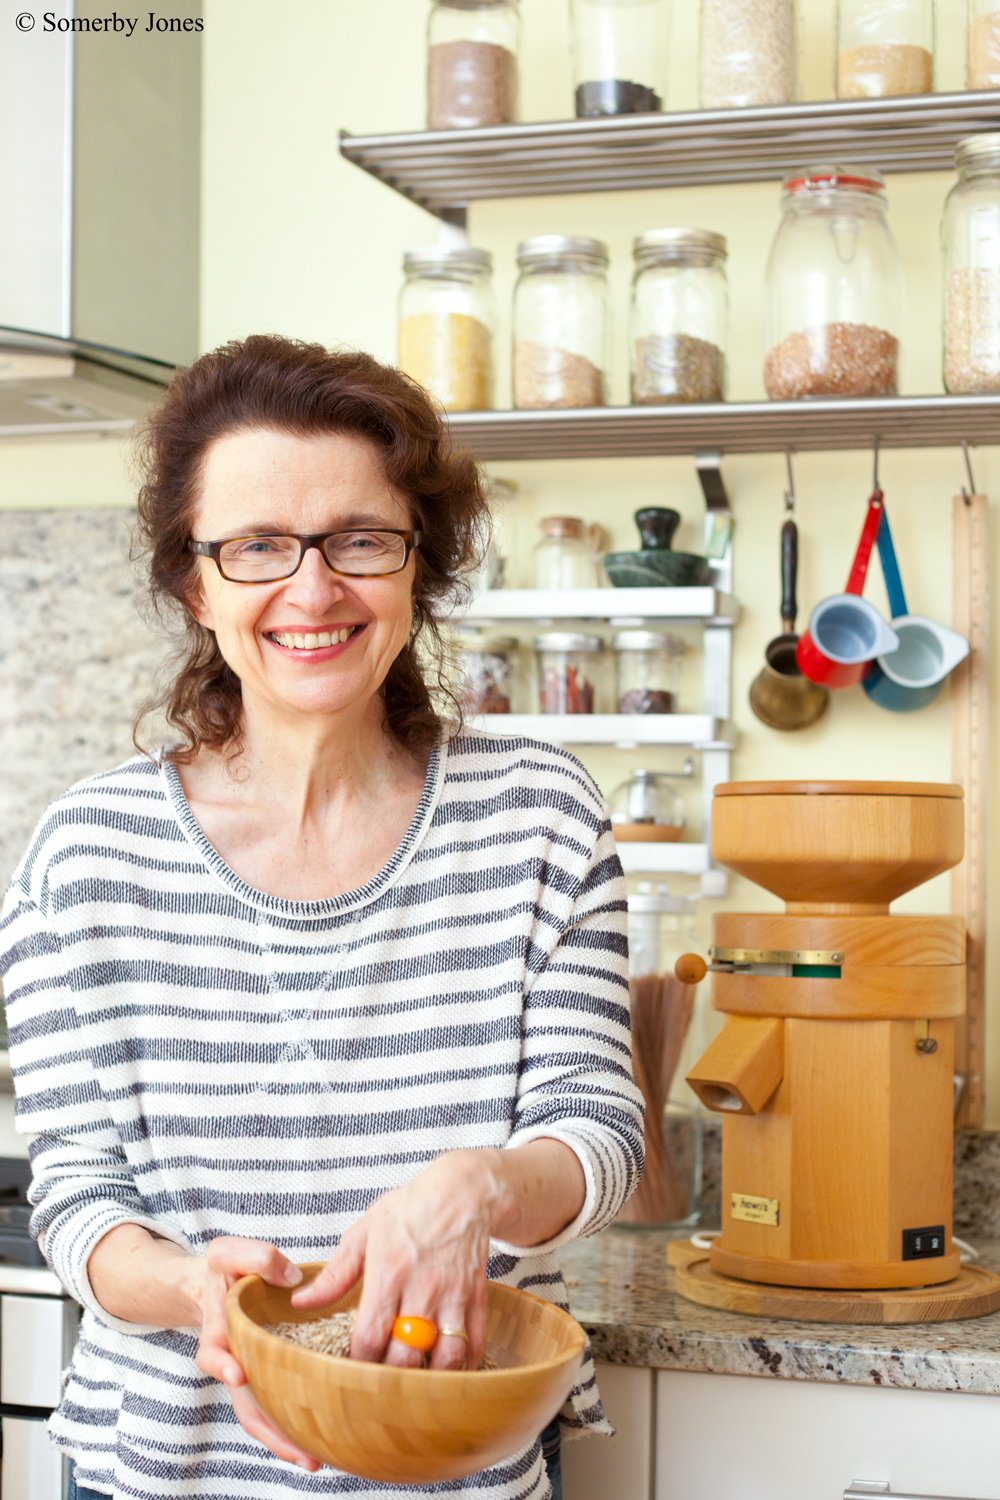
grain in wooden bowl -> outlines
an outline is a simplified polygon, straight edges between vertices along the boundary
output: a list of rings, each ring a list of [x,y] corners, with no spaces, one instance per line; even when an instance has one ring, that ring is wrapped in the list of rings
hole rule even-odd
[[[291,1302],[292,1290],[272,1287],[256,1276],[248,1276],[231,1288],[226,1307],[230,1343],[256,1400],[279,1429],[318,1460],[359,1477],[390,1483],[428,1484],[463,1477],[495,1464],[530,1443],[555,1415],[571,1390],[585,1346],[585,1334],[572,1317],[542,1299],[497,1282],[487,1285],[487,1351],[498,1366],[497,1370],[443,1371],[372,1364],[317,1351],[268,1331],[268,1325],[312,1323],[358,1306],[360,1284],[335,1303],[315,1309],[296,1309]],[[307,1284],[323,1266],[314,1264],[301,1266]]]

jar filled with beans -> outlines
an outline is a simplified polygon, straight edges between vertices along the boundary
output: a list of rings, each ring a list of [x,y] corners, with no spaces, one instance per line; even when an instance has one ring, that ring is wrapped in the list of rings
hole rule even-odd
[[[901,273],[898,252],[886,218],[887,201],[881,176],[871,168],[823,166],[795,174],[784,183],[782,221],[771,250],[766,279],[764,383],[769,397],[777,400],[824,396],[876,397],[896,394],[901,310]]]
[[[517,120],[520,20],[518,0],[435,0],[430,14],[428,33],[428,94],[427,123],[429,129],[463,129],[508,124]]]
[[[725,393],[725,356],[728,298],[725,272],[726,240],[722,235],[706,230],[680,228],[650,231],[636,238],[633,249],[635,263],[630,330],[632,403],[638,404],[663,404],[723,401]]]
[[[525,240],[518,248],[519,278],[514,293],[513,405],[522,409],[595,407],[606,404],[610,333],[610,296],[607,277],[609,254],[607,246],[594,238],[548,235]]]
[[[685,649],[683,640],[665,633],[643,630],[620,631],[612,640],[612,648],[615,654],[617,683],[617,712],[623,714],[663,714],[676,712],[680,662]]]
[[[1000,131],[971,136],[958,144],[955,155],[959,176],[946,201],[942,230],[944,257],[944,383],[949,393],[1000,392]]]
[[[968,48],[967,60],[968,66],[967,80],[969,89],[1000,89],[1000,0],[970,0],[969,9]]]
[[[877,97],[926,93],[933,89],[934,36],[934,0],[838,0],[837,27],[836,93],[838,98]]]
[[[598,667],[604,644],[600,637],[574,632],[550,632],[536,637],[534,645],[538,663],[540,711],[544,714],[594,714],[598,680]]]
[[[494,396],[493,342],[496,320],[492,280],[492,257],[488,251],[467,247],[452,248],[435,245],[408,250],[404,257],[404,281],[399,304],[399,367],[421,385],[446,412],[491,409]]]

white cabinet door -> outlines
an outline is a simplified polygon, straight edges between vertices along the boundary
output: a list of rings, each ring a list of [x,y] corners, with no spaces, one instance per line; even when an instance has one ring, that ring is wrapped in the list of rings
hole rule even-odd
[[[0,1400],[7,1404],[48,1408],[56,1408],[61,1398],[61,1376],[64,1360],[64,1303],[62,1299],[4,1294],[0,1298]]]
[[[45,1422],[3,1417],[2,1422],[3,1455],[0,1470],[0,1494],[3,1500],[63,1500],[63,1457],[48,1438]]]
[[[852,1480],[887,1481],[893,1491],[928,1496],[1000,1500],[1000,1396],[918,1391],[659,1370],[656,1385],[656,1500],[839,1500]]]
[[[649,1500],[651,1481],[651,1448],[653,1424],[653,1372],[647,1368],[599,1363],[596,1368],[599,1388],[607,1415],[617,1432],[613,1438],[594,1435],[562,1443],[562,1468],[564,1500]]]

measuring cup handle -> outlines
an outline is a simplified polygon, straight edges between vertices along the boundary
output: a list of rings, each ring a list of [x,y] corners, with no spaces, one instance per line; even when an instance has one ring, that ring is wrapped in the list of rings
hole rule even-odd
[[[796,595],[798,555],[798,535],[796,523],[789,519],[782,525],[781,542],[782,602],[781,613],[785,633],[793,634],[798,610]]]
[[[909,614],[886,511],[883,505],[877,536],[878,549],[889,603],[890,619],[896,619]]]
[[[883,493],[877,488],[868,501],[868,510],[845,591],[850,594],[862,595],[869,563],[879,526],[883,509]]]

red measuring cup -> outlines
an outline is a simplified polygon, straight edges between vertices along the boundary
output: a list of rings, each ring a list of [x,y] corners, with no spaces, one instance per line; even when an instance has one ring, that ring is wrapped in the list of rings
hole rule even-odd
[[[811,680],[832,689],[841,689],[860,683],[874,657],[887,655],[899,649],[899,637],[876,608],[861,596],[882,513],[883,497],[881,489],[872,494],[845,592],[823,600],[813,609],[808,630],[800,637],[795,657],[802,673]]]

